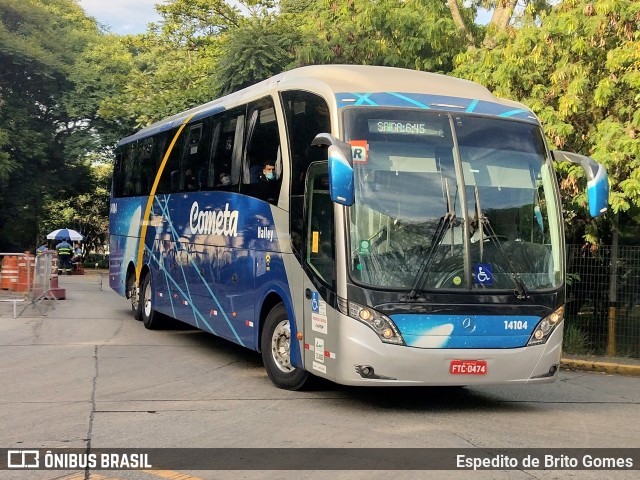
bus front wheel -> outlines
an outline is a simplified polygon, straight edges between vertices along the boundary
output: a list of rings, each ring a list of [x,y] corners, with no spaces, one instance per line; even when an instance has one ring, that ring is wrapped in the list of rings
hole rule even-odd
[[[309,373],[302,369],[292,366],[290,354],[291,336],[290,320],[283,304],[278,304],[268,314],[265,321],[261,337],[261,350],[264,366],[271,381],[279,388],[289,390],[300,390],[308,380]]]

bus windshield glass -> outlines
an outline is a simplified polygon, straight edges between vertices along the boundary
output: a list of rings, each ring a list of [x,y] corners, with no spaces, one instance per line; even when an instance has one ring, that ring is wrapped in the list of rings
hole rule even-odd
[[[351,108],[344,112],[345,138],[352,146],[354,171],[355,203],[349,209],[350,273],[355,282],[377,288],[423,291],[468,289],[480,291],[513,290],[528,292],[559,287],[562,283],[562,270],[560,215],[556,197],[554,172],[547,155],[540,127],[536,124],[492,117],[442,113],[426,111],[373,108]]]

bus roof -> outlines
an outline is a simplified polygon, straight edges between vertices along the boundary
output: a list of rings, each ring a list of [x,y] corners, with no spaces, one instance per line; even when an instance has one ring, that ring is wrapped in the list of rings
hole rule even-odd
[[[493,115],[517,114],[531,121],[538,121],[529,109],[520,103],[495,97],[490,91],[480,84],[459,78],[427,72],[392,67],[357,65],[316,65],[302,67],[283,72],[263,81],[228,95],[161,120],[121,140],[118,145],[129,143],[178,126],[191,116],[193,121],[225,110],[242,103],[246,98],[265,95],[274,84],[283,90],[300,89],[310,91],[331,91],[337,99],[339,108],[349,105],[398,105],[428,108],[427,102],[439,109],[461,111],[471,111]],[[485,111],[471,110],[471,105],[475,110],[477,103],[493,106]],[[389,103],[389,95],[404,99],[404,103]],[[450,105],[452,101],[467,100],[459,105]],[[376,98],[381,99],[382,103],[373,102]],[[377,95],[373,100],[371,94]]]

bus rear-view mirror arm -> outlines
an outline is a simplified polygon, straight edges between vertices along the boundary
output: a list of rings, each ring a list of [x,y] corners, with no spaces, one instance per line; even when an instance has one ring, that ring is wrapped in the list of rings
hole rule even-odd
[[[554,160],[560,162],[565,161],[580,165],[585,172],[587,180],[587,190],[590,216],[595,217],[605,213],[608,208],[608,203],[609,189],[607,172],[605,167],[591,158],[580,154],[558,150],[551,150]]]
[[[328,133],[319,133],[313,140],[311,144],[318,147],[327,146],[328,150],[329,187],[331,200],[341,205],[351,206],[354,202],[354,176],[351,146]]]

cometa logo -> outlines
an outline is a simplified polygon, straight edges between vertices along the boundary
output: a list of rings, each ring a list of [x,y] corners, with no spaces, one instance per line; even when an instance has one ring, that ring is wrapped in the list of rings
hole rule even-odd
[[[236,210],[229,211],[229,204],[227,203],[224,210],[214,211],[201,211],[198,202],[193,202],[190,213],[190,229],[192,234],[232,236],[236,238],[239,212]]]

